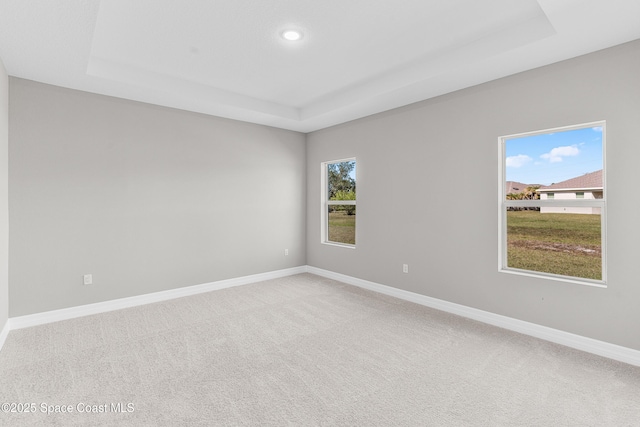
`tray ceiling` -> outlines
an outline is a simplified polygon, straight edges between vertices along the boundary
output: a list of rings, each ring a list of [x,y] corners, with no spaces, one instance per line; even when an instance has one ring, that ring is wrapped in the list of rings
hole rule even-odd
[[[406,0],[397,3],[387,0],[285,0],[275,1],[253,0],[135,0],[88,1],[84,0],[0,0],[0,55],[10,75],[81,90],[305,132],[312,131],[569,58],[640,38],[640,3],[636,0]],[[300,30],[303,36],[298,42],[285,41],[280,34],[287,29]]]

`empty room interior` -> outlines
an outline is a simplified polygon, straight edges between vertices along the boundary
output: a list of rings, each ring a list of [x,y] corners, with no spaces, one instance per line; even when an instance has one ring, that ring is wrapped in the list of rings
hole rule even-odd
[[[225,0],[210,2],[96,0],[0,1],[0,425],[637,425],[640,419],[640,220],[640,200],[634,188],[640,183],[640,5],[636,0],[342,1],[289,1]]]

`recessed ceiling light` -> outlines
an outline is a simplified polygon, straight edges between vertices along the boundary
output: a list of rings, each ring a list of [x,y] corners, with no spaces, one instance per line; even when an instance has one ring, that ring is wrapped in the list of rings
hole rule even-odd
[[[299,31],[295,30],[284,30],[281,35],[285,40],[292,41],[297,41],[301,39],[303,34]]]

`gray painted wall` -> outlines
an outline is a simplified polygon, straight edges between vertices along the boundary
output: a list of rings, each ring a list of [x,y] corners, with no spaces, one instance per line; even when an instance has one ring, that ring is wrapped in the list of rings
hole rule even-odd
[[[640,350],[640,308],[640,267],[637,244],[640,240],[640,199],[633,191],[640,181],[640,142],[640,40],[631,43],[516,75],[416,104],[313,133],[307,137],[307,224],[307,260],[309,265],[589,337]],[[608,249],[608,289],[501,273],[497,271],[498,247],[498,136],[589,122],[607,119]],[[358,197],[357,248],[353,250],[320,244],[320,162],[356,156]],[[409,274],[402,274],[402,263],[409,263]]]
[[[8,115],[9,91],[8,76],[1,59],[0,62],[0,332],[7,323],[9,306],[8,305],[8,295],[9,291],[8,286],[8,221]]]
[[[10,242],[9,289],[11,317],[299,266],[306,264],[306,211],[303,202],[306,192],[305,138],[303,134],[60,88],[10,77],[11,104],[9,114]],[[93,274],[94,285],[83,286],[83,274]]]
[[[17,316],[307,264],[640,350],[639,322],[640,270],[635,243],[640,240],[640,198],[629,196],[639,179],[640,89],[640,41],[623,45],[321,131],[306,136],[297,133],[64,89],[14,78],[9,79],[11,102],[9,114],[10,292],[10,316]],[[593,121],[607,119],[608,237],[609,286],[603,289],[497,272],[497,212],[498,136]],[[358,247],[354,250],[319,244],[320,162],[354,156],[358,159]],[[93,273],[95,285],[82,286],[82,274]],[[6,105],[6,91],[0,83],[0,105]],[[410,274],[402,274],[401,263],[410,264]],[[7,199],[0,194],[0,216]],[[0,111],[0,131],[7,126]]]

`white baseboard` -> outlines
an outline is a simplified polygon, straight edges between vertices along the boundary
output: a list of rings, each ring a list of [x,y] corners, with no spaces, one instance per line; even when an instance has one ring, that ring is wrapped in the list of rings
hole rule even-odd
[[[292,268],[246,276],[203,284],[174,289],[142,295],[56,310],[10,318],[8,324],[11,330],[18,329],[90,315],[158,302],[174,299],[227,288],[237,286],[303,273],[307,271],[306,266]]]
[[[0,351],[1,351],[4,344],[9,333],[10,329],[10,322],[8,319],[3,326],[2,330],[0,332]]]
[[[640,351],[574,334],[524,321],[418,294],[384,285],[310,266],[302,266],[293,268],[258,274],[148,294],[57,310],[10,318],[6,323],[0,333],[0,351],[10,330],[33,326],[126,308],[198,294],[307,272],[380,293],[506,329],[633,365],[640,366]]]
[[[513,331],[580,350],[640,367],[640,351],[574,334],[524,321],[473,308],[418,294],[384,285],[321,269],[307,265],[307,272],[314,274],[401,299],[439,310],[454,314]]]

